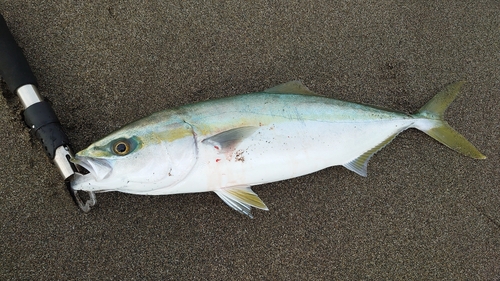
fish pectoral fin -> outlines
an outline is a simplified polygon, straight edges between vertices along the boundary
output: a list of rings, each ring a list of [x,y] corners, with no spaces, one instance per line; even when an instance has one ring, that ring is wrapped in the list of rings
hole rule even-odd
[[[253,215],[251,213],[251,207],[258,208],[264,210],[268,210],[267,206],[264,203],[258,196],[256,193],[251,190],[250,186],[231,186],[233,187],[228,187],[214,191],[224,202],[232,208],[240,213],[248,216],[253,219]]]
[[[294,94],[311,95],[320,96],[307,88],[302,82],[295,80],[296,81],[292,81],[264,90],[264,92],[269,93],[290,94]]]
[[[244,139],[248,137],[254,133],[259,127],[253,126],[245,126],[242,127],[231,129],[220,133],[210,137],[203,140],[202,143],[217,146],[221,153],[226,153],[231,151]]]
[[[394,134],[377,145],[364,153],[355,159],[343,165],[346,168],[364,177],[367,177],[367,169],[368,163],[372,156],[392,141],[397,135],[398,134]]]

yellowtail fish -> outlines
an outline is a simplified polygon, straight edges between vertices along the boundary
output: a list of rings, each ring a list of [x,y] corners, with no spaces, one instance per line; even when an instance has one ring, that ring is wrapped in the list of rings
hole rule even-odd
[[[76,174],[71,182],[72,189],[93,192],[119,191],[132,194],[159,195],[213,191],[226,203],[235,210],[251,217],[251,207],[268,210],[262,200],[251,190],[251,186],[283,180],[308,174],[331,166],[340,165],[362,176],[367,176],[367,164],[370,158],[403,131],[409,128],[419,129],[443,144],[458,152],[476,159],[487,158],[443,120],[444,111],[456,97],[463,82],[457,82],[446,87],[416,113],[408,114],[372,106],[336,100],[315,94],[298,81],[292,81],[258,93],[245,94],[187,105],[160,112],[127,125],[76,154],[72,161],[88,170],[88,174]]]

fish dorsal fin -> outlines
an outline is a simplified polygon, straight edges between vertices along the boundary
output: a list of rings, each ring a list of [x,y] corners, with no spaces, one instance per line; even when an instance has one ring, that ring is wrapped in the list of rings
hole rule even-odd
[[[318,96],[319,95],[315,93],[307,88],[302,82],[295,80],[264,90],[264,92],[269,93],[290,94],[313,95]]]
[[[210,137],[203,140],[202,143],[217,146],[221,153],[225,153],[229,152],[235,148],[242,140],[248,137],[254,133],[259,127],[253,126],[245,126],[243,127],[235,128],[220,133]]]
[[[258,196],[256,193],[251,190],[250,186],[233,186],[220,189],[214,191],[224,202],[232,208],[240,213],[248,216],[253,219],[251,212],[251,207],[258,208],[264,210],[268,210],[267,206],[264,203]]]
[[[392,141],[397,135],[397,133],[393,135],[392,135],[374,147],[364,153],[355,159],[343,165],[346,168],[364,177],[368,176],[367,175],[367,169],[368,163],[372,156]]]

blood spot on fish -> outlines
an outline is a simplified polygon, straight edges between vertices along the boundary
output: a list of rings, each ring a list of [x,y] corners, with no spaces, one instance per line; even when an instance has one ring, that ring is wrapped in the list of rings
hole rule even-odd
[[[238,150],[237,152],[236,150],[235,156],[235,160],[238,161],[244,162],[245,160],[244,156],[243,155],[244,151],[242,150]]]
[[[222,160],[220,159],[216,159],[216,162],[220,162]]]
[[[215,149],[219,150],[220,149],[219,146],[214,146]]]

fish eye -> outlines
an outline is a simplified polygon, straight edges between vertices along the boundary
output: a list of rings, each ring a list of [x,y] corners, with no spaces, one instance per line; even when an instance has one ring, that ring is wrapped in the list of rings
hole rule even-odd
[[[113,151],[116,155],[122,156],[127,155],[130,151],[130,144],[128,140],[123,140],[123,139],[115,142],[112,147]]]

